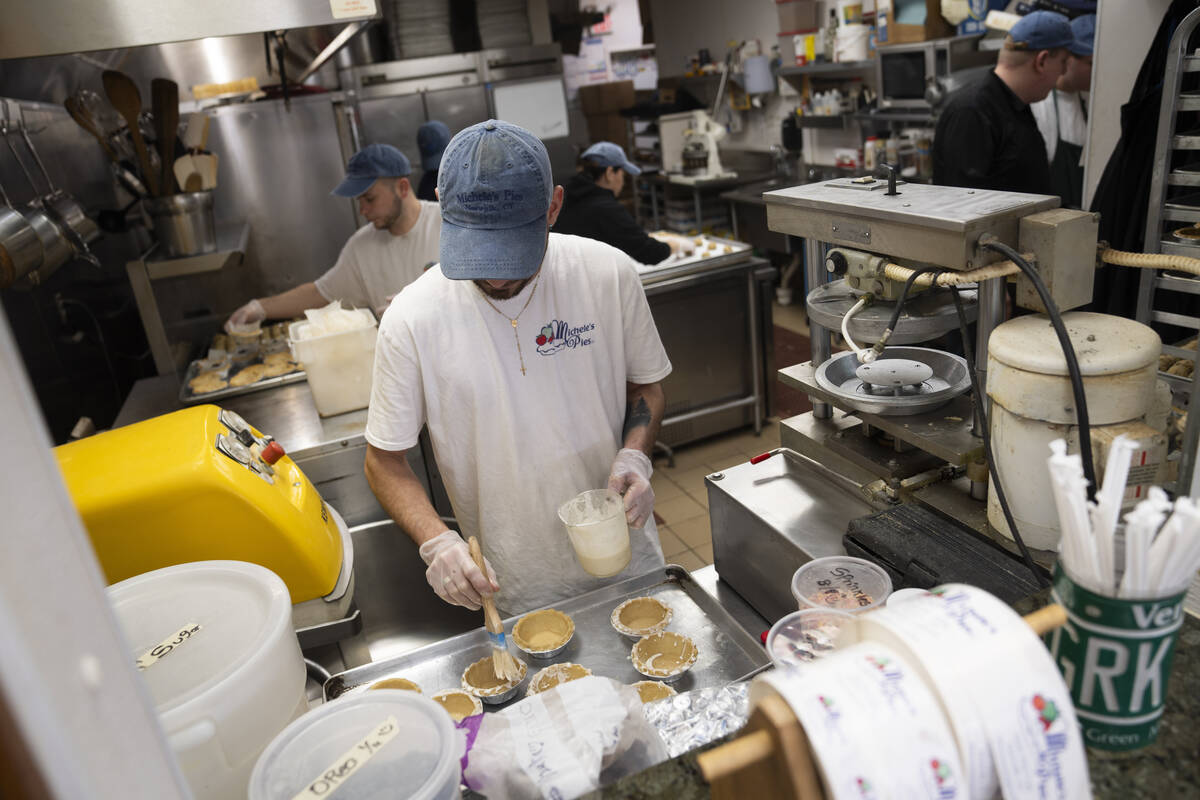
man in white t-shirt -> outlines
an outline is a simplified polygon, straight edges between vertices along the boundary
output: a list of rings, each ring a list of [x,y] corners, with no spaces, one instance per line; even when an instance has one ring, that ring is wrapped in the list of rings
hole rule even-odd
[[[563,187],[554,185],[546,149],[530,132],[509,123],[492,120],[462,130],[447,146],[440,168],[438,188],[443,221],[439,263],[402,291],[381,320],[367,427],[366,475],[381,504],[419,546],[431,586],[445,601],[474,609],[494,591],[499,608],[511,614],[562,601],[615,580],[644,573],[664,564],[654,522],[650,453],[666,406],[660,383],[671,371],[633,261],[619,250],[594,240],[548,232],[562,206]],[[607,486],[623,494],[632,550],[631,562],[618,576],[600,580],[581,569],[556,509],[580,492]],[[463,537],[442,523],[404,457],[425,423]],[[477,534],[489,569],[487,578],[472,562],[464,538]]]
[[[441,221],[438,204],[418,200],[408,178],[412,167],[400,149],[385,144],[371,144],[359,151],[348,161],[346,178],[331,192],[337,196],[357,199],[360,213],[367,221],[345,244],[335,265],[315,281],[305,283],[279,294],[251,300],[233,313],[225,324],[226,330],[270,319],[286,319],[298,316],[307,309],[319,307],[338,299],[344,307],[367,308],[381,316],[391,298],[437,260]]]

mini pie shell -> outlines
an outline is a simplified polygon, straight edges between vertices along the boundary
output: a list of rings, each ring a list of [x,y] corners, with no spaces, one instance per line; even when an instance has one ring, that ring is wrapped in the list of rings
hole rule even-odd
[[[698,648],[690,638],[677,633],[666,631],[641,638],[631,649],[631,659],[636,669],[644,675],[661,678],[669,678],[683,673],[693,666],[698,657]],[[672,655],[679,660],[677,666],[667,669],[658,668],[652,665],[653,657],[659,653]]]
[[[527,691],[527,695],[537,694],[567,682],[590,676],[593,674],[590,669],[578,664],[570,662],[549,665],[535,673],[531,679]]]
[[[615,608],[611,614],[610,621],[613,627],[620,632],[632,636],[645,636],[662,631],[670,622],[673,616],[673,608],[654,597],[643,596],[626,600]],[[661,619],[652,625],[634,628],[622,620],[622,616],[626,616],[628,611],[635,613],[651,605],[656,606],[663,611]]]
[[[676,690],[669,685],[658,681],[650,680],[642,680],[631,685],[638,690],[639,697],[643,704],[666,698],[677,694]],[[647,698],[647,694],[653,695]]]
[[[421,688],[414,682],[404,678],[394,677],[380,680],[371,685],[369,689],[373,690],[378,689],[393,689],[413,691],[419,694],[423,694]]]
[[[527,673],[527,665],[519,659],[514,659],[518,665],[519,675],[517,680],[511,683],[499,681],[495,676],[492,656],[488,655],[468,666],[463,672],[461,680],[463,690],[477,697],[491,697],[505,693],[520,684],[524,679]],[[480,675],[490,676],[492,683],[479,684],[471,681],[468,676],[478,679]]]
[[[543,609],[528,613],[520,618],[513,627],[512,638],[519,648],[530,653],[548,652],[562,647],[570,641],[574,633],[574,622],[570,616],[555,609]],[[547,646],[548,642],[539,640],[536,647],[528,636],[537,637],[549,632],[559,634],[557,641]],[[553,626],[553,631],[545,631],[546,625]]]
[[[432,699],[444,708],[456,722],[470,716],[474,716],[483,713],[482,705],[479,699],[467,691],[460,689],[449,689],[434,694]],[[465,709],[457,709],[451,708],[454,698],[462,698],[471,705],[471,713],[462,713]]]

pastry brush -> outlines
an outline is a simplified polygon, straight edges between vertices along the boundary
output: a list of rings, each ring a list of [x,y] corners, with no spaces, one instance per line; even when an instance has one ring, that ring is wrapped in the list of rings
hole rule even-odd
[[[497,678],[512,683],[520,678],[520,671],[515,659],[508,650],[503,626],[492,598],[485,595],[482,599],[486,627],[493,647],[493,668]],[[487,571],[478,540],[474,535],[468,538],[469,549],[473,560],[486,578]]]

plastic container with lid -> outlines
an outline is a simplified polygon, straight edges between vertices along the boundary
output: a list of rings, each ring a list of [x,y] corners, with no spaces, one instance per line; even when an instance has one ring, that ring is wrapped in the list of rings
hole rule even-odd
[[[446,711],[432,700],[409,691],[382,689],[340,699],[323,705],[292,723],[270,743],[256,764],[250,780],[249,800],[292,800],[311,788],[313,798],[332,794],[340,800],[408,798],[415,800],[448,800],[459,797],[460,760],[466,747],[462,732],[455,727]]]
[[[360,326],[341,330],[337,332],[313,335],[316,330],[312,321],[295,322],[289,326],[289,346],[294,359],[303,364],[318,413],[323,417],[335,415],[367,407],[370,397],[377,331],[375,319],[370,310],[358,309],[346,314],[354,314]]]
[[[259,754],[282,729],[307,710],[305,664],[292,624],[292,607],[287,587],[276,574],[258,565],[235,561],[204,561],[172,566],[136,576],[108,587],[109,599],[158,712],[164,731],[196,798],[244,797],[250,773]]]
[[[768,655],[776,667],[784,668],[803,665],[835,651],[838,632],[854,617],[849,612],[832,609],[811,608],[790,613],[777,621],[767,634],[765,644]]]
[[[892,590],[891,578],[882,568],[867,560],[850,556],[831,556],[812,560],[794,572],[791,589],[800,610],[811,608],[835,609],[852,613],[859,613],[882,605]]]

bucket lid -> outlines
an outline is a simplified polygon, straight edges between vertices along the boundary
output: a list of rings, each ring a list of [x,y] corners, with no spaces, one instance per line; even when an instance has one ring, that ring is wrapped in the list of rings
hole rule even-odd
[[[259,565],[236,561],[203,561],[171,566],[130,578],[108,587],[109,600],[160,714],[165,714],[254,668],[255,656],[291,625],[291,601],[286,585],[275,573]]]
[[[465,742],[444,709],[432,700],[409,691],[384,689],[331,701],[295,720],[271,742],[254,767],[249,786],[249,800],[291,800],[313,786],[314,797],[336,790],[339,800],[364,800],[368,798],[438,798],[448,796],[458,787],[460,764]]]
[[[1087,312],[1072,312],[1061,315],[1076,354],[1082,375],[1089,376],[1116,374],[1140,369],[1156,362],[1161,350],[1161,340],[1151,328],[1136,321],[1110,315]],[[1068,374],[1067,363],[1053,327],[1047,315],[1037,314],[1015,318],[996,327],[988,340],[988,357],[1013,367],[1035,373],[1064,376]]]

